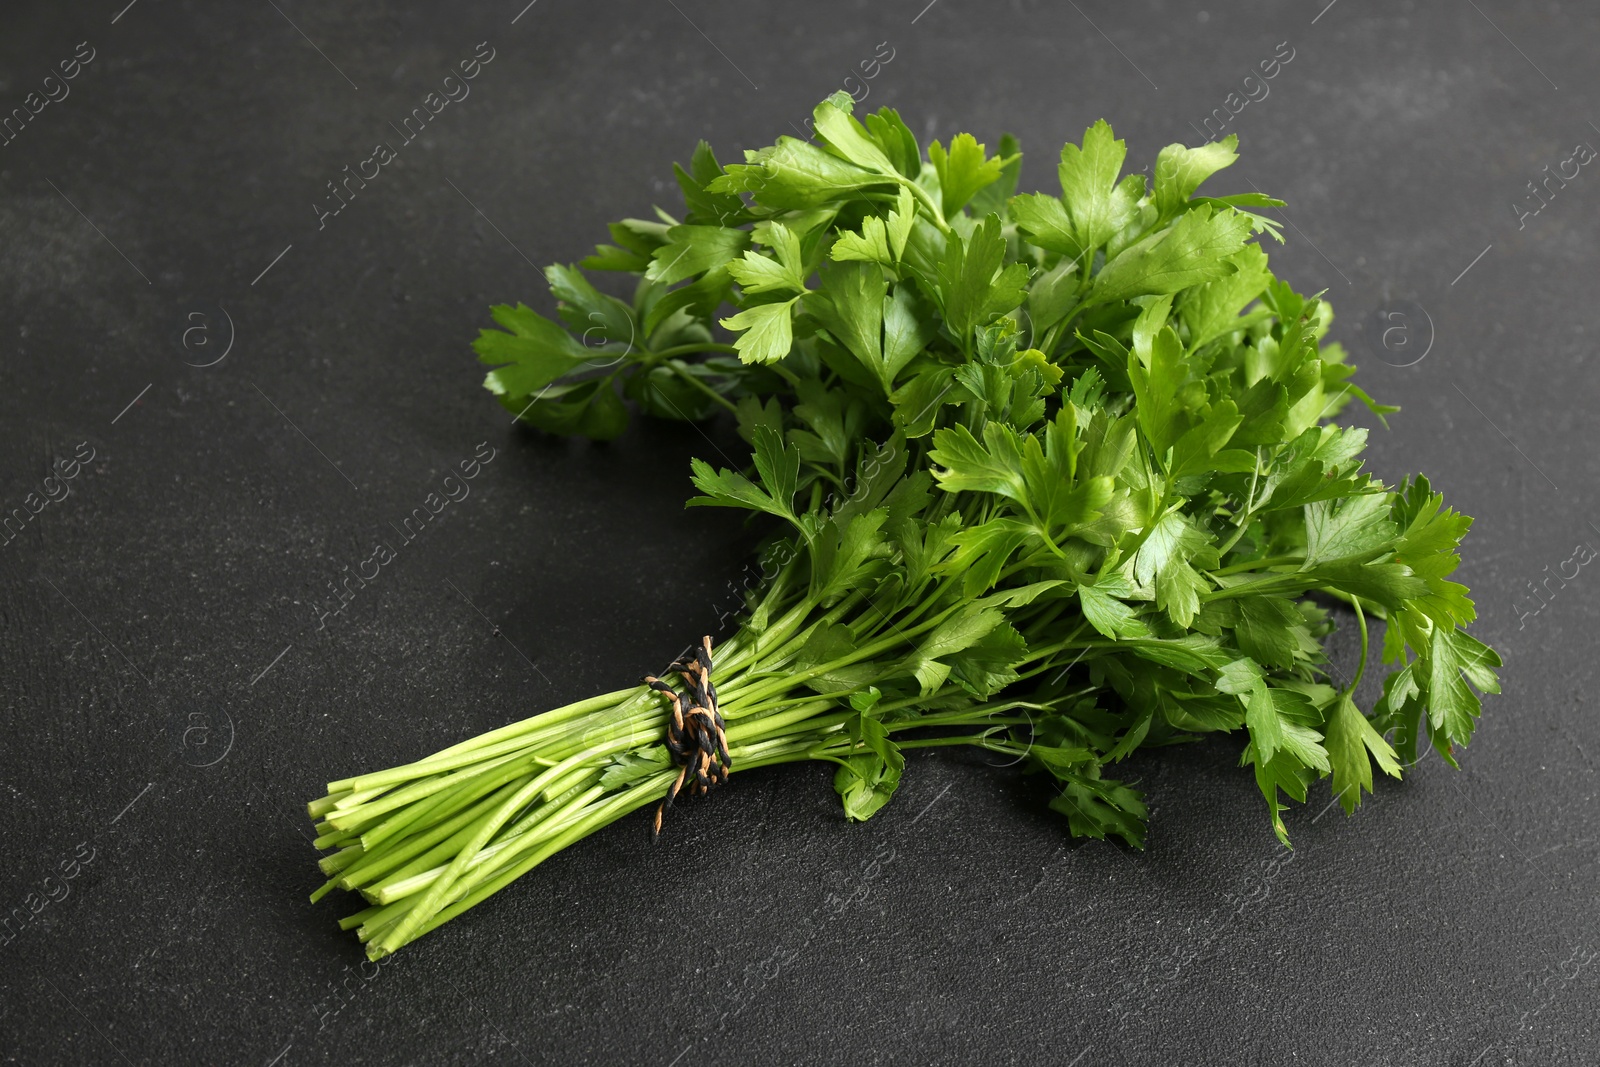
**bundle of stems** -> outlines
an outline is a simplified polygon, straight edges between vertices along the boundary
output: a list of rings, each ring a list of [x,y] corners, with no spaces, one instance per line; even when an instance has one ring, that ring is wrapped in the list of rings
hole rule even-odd
[[[330,783],[327,795],[308,806],[317,823],[319,848],[337,849],[319,864],[329,880],[312,895],[315,902],[335,888],[360,892],[371,905],[345,918],[375,960],[468,910],[566,846],[644,806],[662,802],[678,773],[661,742],[666,712],[661,696],[642,684],[566,705],[489,732],[408,765]],[[767,590],[760,608],[776,620],[759,634],[741,628],[716,654],[717,687],[732,767],[740,771],[803,760],[831,760],[845,767],[857,745],[846,725],[861,715],[848,701],[864,687],[820,693],[812,681],[881,660],[900,661],[960,606],[930,611],[939,594],[890,618],[873,610],[859,591],[827,609],[792,581],[802,564],[797,558]],[[931,692],[872,704],[891,734],[937,726],[939,735],[898,740],[898,750],[959,744],[976,745],[1022,759],[1028,747],[1007,734],[1087,688],[1043,702],[1004,698],[898,719],[896,711],[942,705],[967,694],[949,683]],[[1067,640],[1030,652],[1019,678],[1060,672],[1067,661],[1092,656],[1095,642]],[[792,669],[817,635],[840,623],[850,626],[860,644],[823,663]],[[1060,612],[1040,608],[1030,618],[1046,629]]]
[[[523,306],[500,306],[475,346],[501,403],[541,430],[607,439],[627,424],[626,396],[643,414],[694,420],[729,411],[754,453],[744,472],[693,462],[694,504],[747,509],[768,527],[769,579],[749,595],[736,632],[714,651],[715,709],[722,717],[732,772],[803,760],[830,761],[847,817],[865,820],[892,798],[912,748],[977,745],[1052,779],[1070,832],[1143,847],[1146,808],[1138,791],[1103,772],[1137,750],[1236,730],[1279,839],[1289,842],[1281,812],[1321,778],[1350,812],[1379,770],[1397,778],[1425,741],[1453,765],[1481,710],[1478,692],[1497,692],[1498,657],[1464,629],[1476,617],[1465,587],[1449,580],[1469,525],[1420,476],[1391,487],[1361,470],[1366,431],[1329,422],[1354,399],[1386,415],[1353,381],[1326,304],[1276,279],[1255,236],[1282,239],[1264,195],[1196,196],[1200,183],[1235,160],[1234,141],[1162,149],[1153,176],[1121,174],[1126,148],[1101,121],[1060,153],[1061,195],[1013,195],[1020,155],[1008,136],[993,157],[968,134],[923,148],[890,108],[857,121],[840,94],[815,109],[819,145],[788,138],[723,168],[703,143],[679,178],[688,216],[624,220],[584,266],[638,277],[632,303],[600,293],[576,267],[548,269],[563,326]],[[548,711],[399,767],[335,781],[310,807],[328,881],[314,894],[358,892],[369,905],[346,919],[376,960],[470,909],[569,844],[671,794],[686,774],[681,736],[667,733],[672,696],[640,684]],[[1362,652],[1353,678],[1334,686],[1321,640],[1333,629],[1330,600],[1353,608]],[[1368,619],[1382,620],[1383,697],[1364,711],[1353,696],[1372,659]],[[731,346],[714,340],[716,324],[737,334]]]

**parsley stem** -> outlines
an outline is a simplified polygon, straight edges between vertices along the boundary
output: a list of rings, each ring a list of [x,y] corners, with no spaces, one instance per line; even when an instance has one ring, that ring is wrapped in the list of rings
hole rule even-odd
[[[712,342],[696,342],[671,347],[648,354],[659,359],[668,359],[679,356],[697,354],[707,352],[732,355],[738,355],[737,347],[728,344]]]
[[[1299,555],[1282,555],[1254,560],[1245,561],[1212,571],[1212,575],[1229,575],[1280,566],[1291,565],[1296,565],[1304,563],[1304,557]]]
[[[1205,602],[1231,599],[1262,594],[1278,594],[1302,591],[1309,587],[1318,587],[1318,583],[1313,579],[1298,573],[1267,575],[1255,581],[1250,581],[1220,589],[1201,593],[1199,598]]]
[[[908,630],[898,632],[891,637],[867,644],[831,661],[794,674],[774,679],[768,683],[757,683],[750,688],[760,695],[765,695],[855,663],[873,658],[891,650],[899,643],[908,643],[909,638],[932,628],[960,608],[959,604],[949,608],[932,618]],[[752,695],[748,692],[745,699],[753,699]]]
[[[663,364],[686,382],[709,397],[729,412],[737,414],[738,407],[694,374],[679,359],[667,359]]]
[[[959,735],[931,738],[923,738],[898,741],[897,746],[902,749],[911,749],[945,747],[967,745],[1014,754],[1025,755],[1018,750],[1018,746],[1010,745],[1003,741],[994,739],[984,733],[978,735]]]
[[[941,206],[932,199],[930,194],[919,184],[911,180],[902,177],[899,182],[903,187],[908,188],[927,210],[931,221],[947,237],[953,233],[944,215]]]
[[[1224,557],[1242,537],[1244,533],[1249,527],[1255,506],[1255,496],[1261,465],[1260,448],[1255,449],[1255,459],[1250,486],[1248,491],[1244,509],[1239,518],[1234,532],[1224,544],[1217,549],[1218,558]],[[1226,571],[1220,571],[1216,573],[1226,573]]]
[[[1346,695],[1353,695],[1363,676],[1367,664],[1369,649],[1369,635],[1364,611],[1361,606],[1359,598],[1352,598],[1350,602],[1354,608],[1357,617],[1361,641],[1361,650],[1357,668],[1351,681],[1345,691]]]

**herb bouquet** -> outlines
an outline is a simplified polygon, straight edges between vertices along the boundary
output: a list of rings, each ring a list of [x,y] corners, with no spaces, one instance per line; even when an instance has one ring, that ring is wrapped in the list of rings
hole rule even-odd
[[[562,848],[634,811],[691,791],[707,792],[736,771],[806,759],[830,762],[847,817],[865,820],[893,797],[911,749],[963,745],[1003,753],[1056,780],[1055,808],[1073,834],[1143,844],[1146,809],[1138,792],[1108,772],[1136,749],[1244,730],[1241,764],[1251,768],[1278,837],[1288,843],[1281,812],[1324,776],[1348,812],[1373,785],[1373,766],[1395,778],[1428,742],[1448,761],[1469,738],[1500,659],[1463,629],[1475,616],[1466,588],[1449,580],[1468,526],[1419,475],[1390,488],[1360,469],[1366,431],[1326,422],[1352,400],[1387,414],[1356,385],[1339,345],[1323,343],[1331,311],[1273,276],[1258,236],[1282,240],[1265,195],[1198,196],[1200,184],[1236,159],[1236,140],[1161,150],[1152,177],[1122,173],[1126,148],[1101,121],[1060,153],[1060,193],[1013,194],[1021,155],[1009,136],[993,156],[967,133],[924,149],[893,109],[856,119],[842,93],[815,109],[816,144],[787,137],[724,168],[703,142],[678,177],[687,214],[621,221],[583,267],[638,276],[632,303],[602,294],[574,267],[548,269],[562,323],[522,306],[500,306],[475,345],[492,392],[525,422],[547,431],[609,440],[626,427],[625,397],[645,414],[696,421],[727,410],[754,451],[745,472],[693,462],[694,506],[740,507],[765,516],[769,575],[729,638],[698,643],[666,675],[519,721],[405,766],[339,780],[311,805],[329,890],[360,892],[369,905],[347,919],[376,960],[473,907]],[[1325,670],[1330,599],[1352,608],[1362,647],[1355,675],[1336,687]],[[1369,660],[1369,619],[1383,619],[1384,694],[1369,713],[1352,700]]]

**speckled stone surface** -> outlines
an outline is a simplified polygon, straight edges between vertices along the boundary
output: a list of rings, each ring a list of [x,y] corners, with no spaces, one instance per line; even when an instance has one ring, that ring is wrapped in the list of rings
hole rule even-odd
[[[1070,1064],[1591,1065],[1600,1061],[1596,671],[1597,576],[1586,566],[1546,603],[1528,588],[1600,538],[1596,448],[1600,174],[1590,166],[1537,202],[1527,188],[1600,139],[1600,10],[1577,3],[1170,2],[640,3],[502,0],[403,5],[98,0],[94,3],[8,3],[0,14],[0,115],[20,107],[0,149],[0,492],[5,513],[39,499],[56,460],[76,473],[0,552],[0,904],[12,917],[0,948],[0,1062],[22,1064]],[[1288,242],[1274,262],[1303,291],[1327,289],[1368,390],[1406,408],[1372,439],[1370,468],[1390,479],[1420,468],[1477,522],[1462,573],[1508,666],[1460,774],[1431,758],[1347,821],[1321,790],[1289,820],[1297,852],[1281,855],[1233,741],[1142,755],[1132,766],[1155,809],[1146,852],[1070,843],[1031,783],[972,758],[918,754],[894,803],[868,825],[846,826],[822,767],[741,774],[711,802],[684,804],[657,846],[642,812],[552,860],[505,893],[375,969],[335,926],[342,904],[305,902],[318,880],[302,807],[326,779],[413,759],[485,728],[628,681],[716,623],[749,542],[735,515],[682,510],[689,457],[733,449],[730,428],[638,425],[612,446],[567,443],[517,431],[483,392],[468,346],[492,301],[546,301],[535,265],[580,259],[612,219],[677,202],[669,168],[705,136],[726,160],[804,122],[811,105],[886,49],[867,101],[895,105],[927,136],[1018,134],[1026,189],[1052,183],[1055,148],[1104,115],[1144,166],[1161,146],[1226,118],[1245,155],[1216,185],[1285,197]],[[319,628],[314,605],[481,443],[493,460],[345,611]],[[335,215],[326,184],[359,165],[461,60],[490,55],[476,79]],[[1291,56],[1268,82],[1245,78],[1274,56]]]

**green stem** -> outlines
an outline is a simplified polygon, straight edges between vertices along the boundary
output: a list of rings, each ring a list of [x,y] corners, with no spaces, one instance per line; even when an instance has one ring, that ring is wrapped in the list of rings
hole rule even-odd
[[[440,751],[422,761],[388,770],[328,783],[327,790],[329,794],[383,787],[415,777],[414,769],[437,759],[461,752],[476,751],[509,737],[524,735],[604,709],[634,694],[637,690],[630,688],[600,695],[557,708],[483,734]]]
[[[1302,592],[1310,588],[1318,587],[1316,581],[1298,573],[1265,576],[1261,580],[1247,582],[1222,589],[1201,593],[1200,599],[1207,602],[1230,599],[1267,593],[1275,594],[1280,593]]]
[[[958,735],[944,737],[916,739],[896,742],[901,749],[912,749],[946,747],[968,745],[1020,755],[1025,754],[1016,747],[1001,740],[994,740],[982,735]]]
[[[1357,617],[1361,641],[1361,649],[1357,669],[1348,687],[1345,691],[1346,695],[1353,695],[1363,676],[1367,665],[1369,649],[1369,634],[1365,616],[1358,598],[1353,598],[1351,602],[1353,606]]]
[[[900,629],[892,636],[865,645],[844,656],[801,672],[773,680],[767,684],[757,683],[745,695],[746,699],[753,699],[789,688],[796,688],[810,679],[858,662],[870,659],[893,649],[900,644],[908,644],[910,638],[931,629],[960,607],[956,604],[930,619],[909,629]]]
[[[902,177],[900,181],[901,185],[909,189],[915,198],[919,200],[929,213],[930,219],[939,230],[946,236],[950,236],[952,231],[943,214],[941,206],[934,202],[929,193],[917,183],[909,179]]]
[[[1218,557],[1223,558],[1239,540],[1247,528],[1255,506],[1255,494],[1261,466],[1259,446],[1255,453],[1255,459],[1250,486],[1247,496],[1245,508],[1237,523],[1234,533],[1218,550]]]
[[[686,382],[702,392],[728,411],[737,414],[738,410],[737,406],[720,393],[694,375],[681,361],[674,359],[669,359],[663,364]]]
[[[1296,555],[1282,555],[1241,562],[1212,571],[1212,575],[1228,575],[1286,565],[1299,565],[1304,563],[1304,557]]]
[[[652,357],[663,360],[683,355],[698,354],[704,352],[712,352],[723,354],[738,355],[737,347],[729,344],[710,342],[697,342],[670,347],[656,352],[647,353]]]

